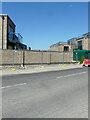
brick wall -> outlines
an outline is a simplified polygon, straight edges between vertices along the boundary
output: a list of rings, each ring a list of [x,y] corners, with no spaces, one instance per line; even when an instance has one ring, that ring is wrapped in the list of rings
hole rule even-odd
[[[20,65],[24,63],[26,65],[34,64],[38,64],[45,63],[43,64],[58,63],[62,63],[63,61],[67,63],[72,61],[71,60],[73,59],[73,53],[71,52],[65,52],[67,53],[63,52],[65,53],[61,52],[57,52],[55,51],[56,52],[48,51],[29,51],[13,50],[3,50],[1,51],[0,49],[0,57],[2,54],[2,57],[0,59],[0,64],[7,65]]]
[[[41,52],[37,52],[29,51],[24,51],[25,54],[24,55],[25,61],[24,59],[26,65],[27,64],[33,64],[36,63],[34,64],[38,63],[37,64],[40,63],[41,63],[41,59],[42,55]]]
[[[22,51],[14,51],[14,50],[2,50],[2,64],[4,64],[7,65],[10,64],[11,65],[11,64],[22,64],[23,61],[22,59],[24,57],[22,56]],[[1,50],[0,50],[1,51]],[[0,53],[1,53],[1,52]],[[1,64],[1,63],[0,63]]]

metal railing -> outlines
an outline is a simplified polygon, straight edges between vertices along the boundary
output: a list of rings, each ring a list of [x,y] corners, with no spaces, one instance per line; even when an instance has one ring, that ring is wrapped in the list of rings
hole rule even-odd
[[[61,64],[70,63],[71,61],[72,60],[73,60],[72,52],[68,52],[52,51],[34,51],[30,50],[32,51],[24,50],[3,50],[3,56],[2,56],[4,61],[2,61],[3,64],[12,65],[13,68],[16,64],[17,65],[22,66],[34,64],[42,64],[40,65],[49,64]]]

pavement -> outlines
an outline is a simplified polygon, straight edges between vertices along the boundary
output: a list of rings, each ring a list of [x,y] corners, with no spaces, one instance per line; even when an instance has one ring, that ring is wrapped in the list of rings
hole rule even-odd
[[[26,67],[25,65],[25,68],[17,68],[13,67],[9,68],[9,67],[1,69],[0,71],[0,75],[6,75],[21,74],[36,73],[48,71],[55,71],[69,69],[78,68],[82,68],[82,65],[74,64],[53,64],[49,65],[33,65]]]
[[[11,75],[3,76],[2,79],[2,114],[3,118],[88,118],[88,69],[86,68],[76,68],[72,69],[55,71],[44,72],[29,74],[23,74]]]

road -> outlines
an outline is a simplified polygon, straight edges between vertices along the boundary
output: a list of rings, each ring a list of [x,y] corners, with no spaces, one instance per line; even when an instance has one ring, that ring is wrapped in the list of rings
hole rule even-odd
[[[3,76],[2,83],[2,103],[3,111],[2,109],[3,118],[88,118],[88,69],[86,68],[80,68],[76,69],[66,70],[51,72],[47,72],[30,74]]]

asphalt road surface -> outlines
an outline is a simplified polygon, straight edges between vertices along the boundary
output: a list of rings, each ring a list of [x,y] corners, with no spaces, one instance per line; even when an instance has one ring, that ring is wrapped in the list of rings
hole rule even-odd
[[[79,69],[65,70],[52,72],[36,73],[32,74],[4,76],[3,75],[2,84],[2,110],[3,118],[88,118],[88,69],[86,68],[77,68]]]

